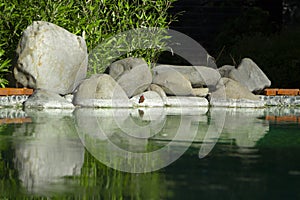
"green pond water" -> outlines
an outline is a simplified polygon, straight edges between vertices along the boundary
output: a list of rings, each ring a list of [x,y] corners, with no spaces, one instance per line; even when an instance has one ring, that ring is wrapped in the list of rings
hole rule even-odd
[[[300,108],[235,109],[231,108],[162,108],[142,109],[77,109],[73,111],[51,110],[20,110],[0,109],[1,124],[0,129],[0,199],[190,199],[300,199]]]

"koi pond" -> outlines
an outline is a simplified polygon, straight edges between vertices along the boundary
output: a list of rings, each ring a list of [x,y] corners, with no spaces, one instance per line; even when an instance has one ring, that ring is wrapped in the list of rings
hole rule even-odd
[[[286,108],[272,107],[261,109],[224,108],[164,108],[106,109],[44,110],[22,110],[0,109],[0,199],[140,199],[287,199],[300,199],[300,108]]]

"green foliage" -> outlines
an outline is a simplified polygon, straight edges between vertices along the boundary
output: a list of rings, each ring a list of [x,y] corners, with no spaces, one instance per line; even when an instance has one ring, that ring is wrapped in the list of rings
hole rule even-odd
[[[8,59],[3,60],[2,58],[4,54],[5,51],[3,49],[2,50],[0,45],[0,47],[0,87],[6,87],[4,86],[8,84],[8,81],[4,78],[4,74],[8,72],[10,70],[8,70],[9,68],[10,60]]]
[[[34,21],[42,20],[50,22],[62,27],[75,34],[85,36],[86,41],[89,51],[93,50],[96,46],[112,36],[119,33],[136,28],[153,27],[167,28],[170,23],[174,18],[167,13],[167,11],[175,0],[159,0],[155,1],[149,0],[134,0],[130,1],[118,0],[92,0],[86,1],[64,0],[46,0],[42,1],[34,0],[19,1],[15,0],[8,1],[0,0],[0,42],[3,46],[4,51],[4,59],[12,60],[14,57],[14,52],[23,30]],[[154,62],[160,51],[156,49],[150,51],[144,50],[139,50],[125,55],[125,56],[143,57],[149,62]],[[158,37],[153,46],[158,46],[163,37]],[[115,48],[119,47],[117,40]],[[97,66],[101,68],[102,66]]]

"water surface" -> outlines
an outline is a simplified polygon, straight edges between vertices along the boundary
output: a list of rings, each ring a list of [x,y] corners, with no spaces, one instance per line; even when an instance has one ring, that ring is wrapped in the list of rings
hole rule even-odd
[[[250,109],[200,108],[150,108],[146,109],[78,109],[74,111],[48,110],[0,110],[1,123],[0,128],[0,198],[8,199],[23,198],[59,198],[115,199],[300,199],[300,130],[300,109],[284,108]],[[123,172],[115,169],[131,170],[139,173]],[[142,153],[143,157],[135,157]],[[166,167],[159,167],[169,163]],[[153,152],[162,152],[154,155]]]

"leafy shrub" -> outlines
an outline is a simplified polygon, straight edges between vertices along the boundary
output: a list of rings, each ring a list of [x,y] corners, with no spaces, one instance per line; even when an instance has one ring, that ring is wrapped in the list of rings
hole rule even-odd
[[[227,21],[223,29],[216,38],[214,47],[215,51],[213,54],[217,59],[217,65],[220,66],[227,64],[231,64],[237,66],[243,57],[251,57],[265,73],[272,82],[272,87],[288,88],[291,87],[298,88],[300,84],[300,61],[299,57],[300,53],[300,26],[295,24],[291,26],[287,26],[274,21],[272,19],[269,12],[255,6],[253,7],[249,7],[238,17]]]
[[[5,79],[4,75],[9,72],[9,67],[10,61],[9,59],[3,60],[2,58],[4,54],[5,51],[3,49],[2,50],[0,45],[0,47],[0,85],[2,88],[6,86],[5,85],[9,84],[7,83],[9,82]]]
[[[295,28],[284,29],[280,32],[268,36],[260,34],[257,34],[253,36],[244,36],[239,40],[231,47],[229,51],[234,62],[238,64],[242,58],[247,57],[252,58],[265,73],[272,82],[272,87],[288,88],[290,87],[295,88],[299,88],[300,82],[300,56],[300,27]],[[225,58],[222,60],[223,64],[233,62]]]
[[[167,28],[170,23],[174,18],[166,12],[176,0],[133,0],[129,1],[119,0],[92,0],[86,1],[64,0],[47,0],[43,1],[35,0],[28,0],[22,1],[12,0],[10,1],[0,0],[0,43],[5,51],[3,57],[10,60],[14,59],[14,52],[23,30],[34,21],[42,20],[50,22],[62,27],[75,34],[79,35],[84,34],[89,52],[106,39],[118,33],[136,28],[153,27]],[[152,50],[139,50],[126,54],[125,56],[143,57],[149,63],[156,60],[160,50],[156,49]],[[158,46],[165,36],[161,35],[157,40],[153,41],[153,47]],[[96,66],[95,72],[99,72],[99,68],[103,70],[103,66]],[[115,47],[118,48],[118,40]],[[143,37],[139,39],[143,42]]]

